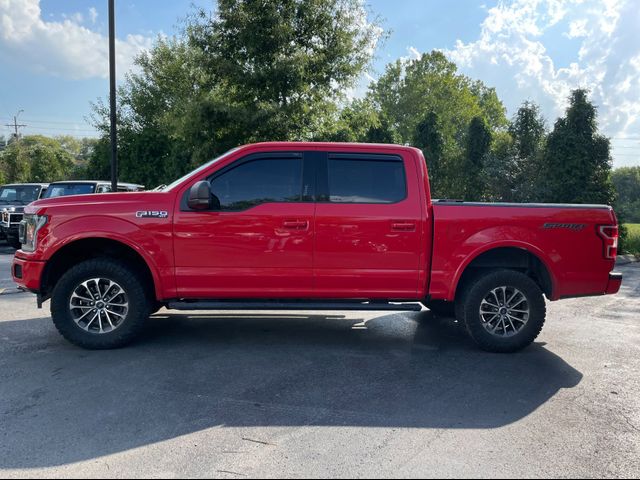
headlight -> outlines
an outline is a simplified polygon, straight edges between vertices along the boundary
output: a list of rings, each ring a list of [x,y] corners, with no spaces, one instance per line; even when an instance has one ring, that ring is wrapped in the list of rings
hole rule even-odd
[[[46,225],[48,219],[45,215],[25,214],[23,219],[19,227],[19,238],[22,245],[22,249],[25,251],[34,252],[37,246],[37,236],[40,229]]]

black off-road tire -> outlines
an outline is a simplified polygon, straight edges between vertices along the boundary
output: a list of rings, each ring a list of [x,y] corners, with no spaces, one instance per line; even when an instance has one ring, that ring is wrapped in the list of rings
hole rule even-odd
[[[463,320],[469,334],[481,349],[491,352],[500,353],[516,352],[530,345],[539,335],[544,325],[546,313],[546,304],[540,287],[528,276],[515,270],[494,270],[473,279],[467,286],[461,300]],[[480,314],[480,305],[482,301],[493,289],[502,286],[517,288],[526,298],[530,311],[527,323],[513,336],[505,337],[490,333],[485,327]]]
[[[123,262],[110,258],[96,258],[77,264],[64,273],[54,288],[51,299],[51,313],[54,324],[63,337],[72,343],[83,348],[93,350],[112,349],[125,346],[135,340],[143,329],[150,314],[151,306],[148,293],[148,289],[138,274]],[[69,304],[71,296],[76,288],[84,281],[98,277],[108,279],[113,281],[120,285],[128,297],[129,309],[121,325],[111,332],[97,334],[86,331],[74,322]]]

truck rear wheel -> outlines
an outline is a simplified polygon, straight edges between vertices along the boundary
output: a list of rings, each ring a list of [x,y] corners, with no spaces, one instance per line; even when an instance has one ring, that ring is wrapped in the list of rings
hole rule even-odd
[[[133,341],[142,330],[150,313],[150,303],[144,284],[135,271],[122,262],[108,258],[99,258],[85,261],[69,269],[58,281],[53,291],[51,302],[51,315],[56,328],[70,342],[87,349],[108,349],[122,347]]]
[[[546,308],[545,302],[541,289],[533,280],[524,274],[513,270],[496,270],[482,276],[476,277],[468,286],[462,300],[464,322],[471,337],[482,349],[492,352],[514,352],[522,349],[531,344],[538,336],[545,322]]]

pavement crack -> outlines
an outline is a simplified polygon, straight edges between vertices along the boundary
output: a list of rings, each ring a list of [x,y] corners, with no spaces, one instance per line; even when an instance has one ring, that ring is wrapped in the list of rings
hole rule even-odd
[[[246,477],[248,475],[231,471],[223,470],[217,470],[218,473],[222,473],[231,474],[233,475]]]
[[[253,439],[244,437],[243,436],[242,440],[259,444],[271,446],[277,446],[277,445],[267,442]]]

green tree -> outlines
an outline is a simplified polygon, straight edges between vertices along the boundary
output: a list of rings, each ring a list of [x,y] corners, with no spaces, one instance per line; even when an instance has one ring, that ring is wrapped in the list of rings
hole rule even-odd
[[[544,200],[549,202],[614,204],[614,192],[610,177],[611,165],[610,140],[598,133],[596,108],[588,99],[587,90],[579,89],[573,91],[569,98],[570,104],[564,117],[558,119],[548,137],[543,158],[544,191],[542,193]]]
[[[62,147],[58,140],[38,135],[24,137],[11,143],[4,151],[0,152],[0,161],[6,182],[18,183],[27,182],[47,182],[68,179],[74,165],[73,156]]]
[[[487,200],[492,201],[509,202],[516,201],[516,193],[519,187],[517,181],[518,173],[514,153],[514,139],[509,131],[497,131],[493,136],[490,150],[486,157],[484,167],[485,189],[485,196]]]
[[[29,181],[30,177],[30,163],[24,148],[21,148],[21,144],[19,140],[11,143],[0,154],[0,165],[2,166],[4,181],[8,183],[23,183]]]
[[[29,158],[31,165],[30,181],[35,182],[50,182],[68,179],[74,165],[72,155],[61,147],[57,148],[51,145],[37,144],[28,147],[26,154]]]
[[[376,24],[363,22],[366,12],[360,0],[271,0],[258,2],[249,0],[220,0],[215,13],[198,10],[186,20],[184,33],[179,37],[158,41],[149,53],[141,55],[136,62],[141,72],[130,76],[121,89],[119,109],[120,163],[123,178],[151,185],[168,181],[222,152],[240,144],[265,140],[307,140],[336,131],[330,126],[339,116],[339,103],[346,88],[353,86],[369,62],[380,30]],[[99,102],[95,107],[97,122],[106,134],[108,110]],[[91,168],[105,163],[105,159],[92,158]],[[96,146],[93,157],[103,154],[104,150]]]
[[[382,117],[387,118],[398,137],[399,143],[414,143],[425,151],[425,157],[435,159],[433,151],[429,152],[427,142],[434,141],[429,136],[436,135],[438,144],[435,148],[438,154],[435,176],[436,194],[450,197],[467,195],[466,190],[469,186],[463,170],[467,151],[469,127],[474,118],[480,118],[492,133],[507,126],[504,107],[498,98],[494,90],[457,72],[457,66],[438,51],[422,54],[419,59],[408,61],[399,60],[387,66],[383,75],[370,86],[368,96]]]
[[[469,124],[466,140],[465,154],[462,169],[460,169],[459,174],[464,184],[463,198],[466,200],[483,200],[486,188],[483,176],[486,158],[489,152],[492,139],[492,135],[486,120],[481,117],[474,117]]]
[[[612,171],[611,178],[617,194],[616,203],[616,212],[620,218],[632,223],[640,223],[640,167],[624,167],[616,169]]]
[[[506,132],[497,132],[491,151],[486,163],[487,192],[488,198],[498,201],[523,202],[540,201],[540,189],[544,184],[544,179],[541,175],[542,165],[542,156],[546,135],[545,121],[541,114],[538,105],[525,100],[513,117]]]
[[[513,139],[513,152],[511,169],[513,173],[513,200],[523,202],[540,200],[540,184],[543,179],[539,176],[542,169],[542,157],[546,135],[545,121],[540,112],[539,106],[532,102],[525,101],[515,114],[508,130]]]
[[[413,143],[414,146],[421,149],[425,158],[427,164],[432,195],[436,197],[442,196],[441,175],[442,175],[444,148],[444,139],[441,130],[440,122],[437,113],[433,111],[429,111],[417,126]]]
[[[380,116],[374,105],[368,98],[363,99],[355,99],[345,105],[339,112],[335,120],[330,118],[327,119],[326,131],[321,131],[313,140],[321,140],[341,142],[367,142],[369,138],[373,138],[373,130],[382,128],[382,124]]]
[[[392,123],[397,130],[403,142],[412,142],[418,124],[423,121],[429,112],[434,112],[438,117],[441,131],[445,142],[455,142],[457,138],[463,137],[470,122],[476,116],[482,117],[492,129],[506,126],[505,110],[494,90],[457,72],[457,66],[445,57],[442,52],[435,51],[421,55],[419,59],[407,61],[399,60],[388,65],[380,79],[371,85],[369,94],[379,109]]]

